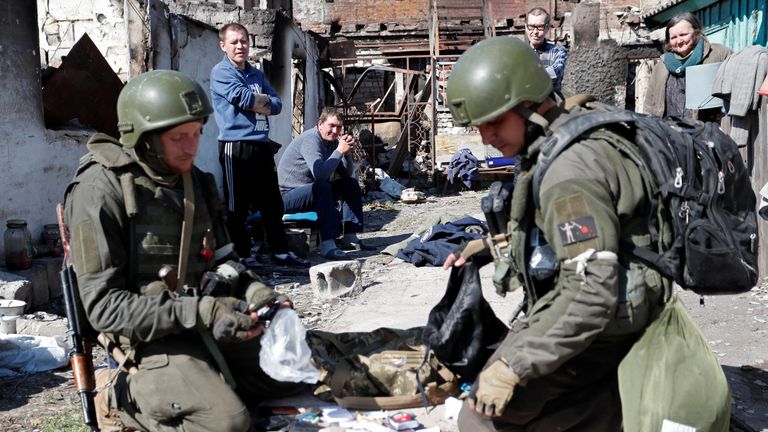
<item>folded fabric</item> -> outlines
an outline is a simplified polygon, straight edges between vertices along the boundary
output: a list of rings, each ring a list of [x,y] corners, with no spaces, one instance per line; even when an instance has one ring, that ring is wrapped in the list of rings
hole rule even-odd
[[[713,83],[712,92],[713,96],[729,100],[728,114],[732,116],[745,116],[749,110],[756,110],[759,106],[760,96],[756,93],[763,81],[768,71],[768,48],[757,45],[753,45],[729,56],[720,66]]]
[[[475,178],[479,164],[478,160],[471,152],[468,148],[461,149],[452,157],[447,170],[447,178],[452,184],[457,178],[464,183],[466,187],[471,187],[472,180]]]
[[[487,233],[487,225],[481,220],[471,217],[466,217],[456,221],[436,225],[427,230],[424,234],[417,238],[413,238],[405,247],[397,252],[397,257],[418,267],[423,266],[441,266],[445,260],[453,251],[456,247],[468,241],[480,238]]]

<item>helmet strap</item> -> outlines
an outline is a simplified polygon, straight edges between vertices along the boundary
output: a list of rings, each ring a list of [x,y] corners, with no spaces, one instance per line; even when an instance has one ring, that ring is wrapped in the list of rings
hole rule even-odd
[[[134,156],[146,174],[156,182],[164,186],[174,186],[178,178],[177,174],[173,173],[163,160],[162,144],[160,140],[160,134],[155,131],[143,134],[137,145],[133,148]]]
[[[162,143],[160,139],[160,133],[156,133],[155,131],[150,131],[145,134],[144,140],[148,148],[147,156],[155,157],[161,160],[164,154]]]
[[[513,108],[520,115],[529,122],[530,122],[541,127],[544,131],[548,130],[550,123],[545,117],[539,114],[535,110],[541,105],[537,103],[528,108],[520,104]]]

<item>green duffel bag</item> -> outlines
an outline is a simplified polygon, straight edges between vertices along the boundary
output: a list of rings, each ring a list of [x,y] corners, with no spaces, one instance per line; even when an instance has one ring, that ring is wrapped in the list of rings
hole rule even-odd
[[[677,296],[673,296],[659,316],[646,330],[621,363],[618,372],[619,384],[625,432],[657,432],[665,430],[694,430],[698,432],[728,432],[730,420],[730,391],[726,378],[720,365],[698,327]],[[694,429],[680,428],[684,425]]]

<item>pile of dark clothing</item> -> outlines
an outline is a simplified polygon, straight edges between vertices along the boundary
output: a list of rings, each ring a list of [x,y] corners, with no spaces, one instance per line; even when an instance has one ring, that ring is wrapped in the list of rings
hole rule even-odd
[[[398,251],[396,257],[411,263],[418,267],[423,266],[441,266],[447,257],[460,245],[466,242],[483,237],[488,231],[486,223],[473,217],[466,217],[455,221],[434,225],[418,238],[414,238],[403,248]]]
[[[476,176],[479,165],[479,161],[471,152],[468,148],[462,148],[452,157],[447,170],[447,178],[452,184],[457,178],[463,182],[466,187],[470,188],[472,181]]]

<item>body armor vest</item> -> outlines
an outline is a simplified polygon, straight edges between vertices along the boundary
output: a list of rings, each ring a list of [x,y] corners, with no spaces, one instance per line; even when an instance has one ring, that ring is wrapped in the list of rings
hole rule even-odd
[[[133,217],[134,231],[133,239],[135,255],[130,258],[136,265],[134,269],[136,286],[142,286],[158,279],[158,270],[164,265],[178,265],[182,224],[184,217],[184,193],[182,189],[159,186],[143,175],[136,173],[134,180],[138,213]],[[196,172],[192,173],[195,195],[195,206],[193,226],[185,281],[178,281],[181,287],[184,283],[196,287],[203,272],[209,269],[209,265],[199,252],[203,245],[203,239],[207,237],[215,242],[211,234],[213,230],[212,221],[201,183],[204,179]],[[216,244],[211,244],[208,247],[215,251]]]

